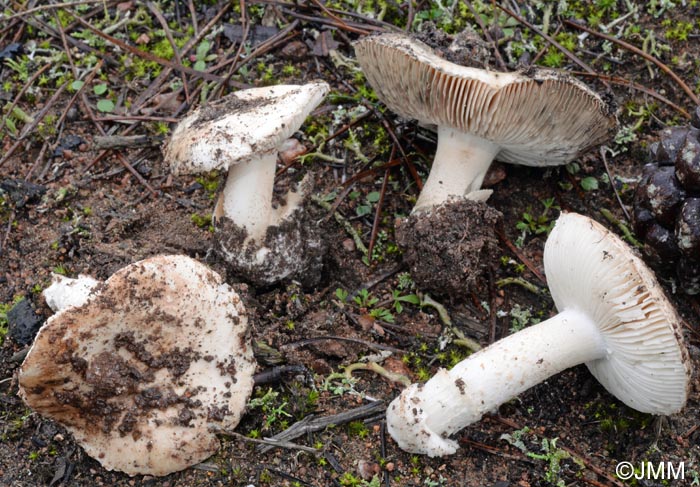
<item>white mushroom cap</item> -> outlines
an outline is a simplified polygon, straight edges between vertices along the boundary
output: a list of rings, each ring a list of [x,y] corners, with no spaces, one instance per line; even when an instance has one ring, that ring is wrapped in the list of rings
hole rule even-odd
[[[501,73],[457,65],[438,56],[425,44],[401,34],[389,33],[363,38],[355,44],[355,52],[367,78],[381,100],[393,111],[404,117],[416,119],[421,123],[449,127],[489,141],[499,146],[495,157],[501,161],[534,166],[558,165],[568,163],[585,150],[606,140],[616,125],[616,120],[608,104],[582,83],[560,72],[538,69],[520,73]]]
[[[84,304],[67,308],[51,317],[41,329],[19,372],[20,396],[34,410],[63,424],[90,456],[94,457],[106,468],[137,474],[163,475],[186,468],[205,459],[218,449],[219,441],[209,429],[211,423],[229,430],[237,425],[253,386],[252,375],[255,366],[247,332],[247,322],[243,306],[237,294],[213,271],[186,256],[157,256],[125,267],[97,287]]]
[[[679,411],[686,402],[690,380],[690,361],[682,337],[682,321],[650,270],[628,246],[603,226],[587,217],[573,213],[565,213],[560,216],[546,243],[544,254],[544,263],[551,294],[558,310],[575,309],[582,311],[598,326],[606,348],[606,356],[585,363],[591,372],[606,389],[627,405],[642,412],[656,414],[671,414]]]
[[[280,85],[247,89],[235,92],[194,111],[179,123],[164,150],[164,155],[174,174],[188,174],[220,169],[226,170],[232,165],[255,158],[277,148],[299,128],[310,113],[326,96],[330,86],[324,82],[315,82],[303,85]]]

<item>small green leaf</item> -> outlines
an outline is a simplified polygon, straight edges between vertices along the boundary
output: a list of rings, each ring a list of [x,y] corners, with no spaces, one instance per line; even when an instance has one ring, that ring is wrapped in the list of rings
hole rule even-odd
[[[380,193],[376,191],[374,191],[367,194],[366,198],[369,203],[376,203],[380,198]]]
[[[397,301],[400,301],[416,305],[419,305],[421,301],[419,297],[415,294],[410,294],[408,295],[401,296],[397,298],[396,297]]]
[[[98,111],[105,113],[109,113],[113,111],[115,107],[115,106],[114,102],[108,99],[103,99],[98,101],[97,106]]]
[[[108,89],[108,88],[107,84],[100,84],[95,86],[94,86],[93,90],[96,95],[100,96],[106,93]]]
[[[84,81],[80,80],[76,80],[71,83],[70,87],[73,91],[77,91],[81,89],[84,85]]]
[[[197,60],[194,65],[193,68],[194,70],[199,71],[204,71],[205,67],[206,69],[206,65],[205,61],[201,60]]]
[[[356,208],[356,212],[357,216],[364,216],[370,213],[372,208],[368,205],[360,205]]]
[[[198,46],[196,50],[196,58],[199,59],[204,59],[210,48],[210,43],[206,40],[201,42]]]
[[[596,190],[599,188],[598,180],[594,177],[585,177],[580,181],[581,186],[585,191],[589,191]]]
[[[17,132],[17,128],[13,120],[9,118],[6,118],[5,123],[6,126],[9,131],[15,136]]]

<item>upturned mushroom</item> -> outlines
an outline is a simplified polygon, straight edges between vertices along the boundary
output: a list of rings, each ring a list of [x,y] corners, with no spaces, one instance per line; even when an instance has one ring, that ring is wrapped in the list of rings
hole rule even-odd
[[[486,220],[485,228],[493,234],[493,222],[498,216],[481,204],[465,203],[465,199],[483,203],[492,192],[480,188],[492,160],[539,167],[566,164],[591,147],[601,143],[613,134],[616,124],[613,107],[585,85],[563,72],[534,68],[512,73],[491,71],[458,65],[443,59],[422,42],[401,34],[390,33],[363,38],[354,45],[357,58],[368,80],[387,107],[401,116],[429,126],[437,126],[437,148],[430,172],[411,214],[397,230],[397,240],[406,251],[404,257],[416,282],[424,288],[440,293],[463,294],[474,277],[480,250],[469,247],[460,256],[459,244],[471,230],[466,228],[455,236],[456,240],[446,239],[436,247],[422,236],[415,238],[415,229],[426,228],[439,218],[458,219],[449,215],[453,207],[457,213],[471,212],[475,221]],[[455,272],[424,274],[423,259],[432,255],[445,256],[444,267]],[[442,207],[440,215],[435,212]]]
[[[84,293],[84,286],[59,285],[59,294],[66,295],[65,290],[78,291],[79,296],[57,301],[66,306],[44,323],[20,369],[20,396],[32,409],[64,425],[88,454],[109,470],[119,470],[130,474],[166,475],[202,461],[218,450],[219,442],[210,426],[232,429],[239,422],[252,389],[255,364],[248,335],[245,311],[237,294],[213,271],[186,256],[158,256],[129,265]]]
[[[459,445],[448,437],[522,392],[567,368],[583,363],[605,388],[628,406],[642,412],[663,415],[678,412],[685,405],[690,382],[690,360],[682,339],[681,320],[651,272],[626,244],[599,224],[585,216],[569,213],[560,216],[546,243],[544,254],[544,265],[551,293],[559,314],[550,319],[513,334],[470,356],[449,371],[442,369],[425,384],[413,384],[389,405],[387,416],[388,430],[401,448],[410,452],[438,456],[454,453]]]
[[[214,213],[217,249],[237,274],[257,285],[270,285],[288,278],[295,278],[310,286],[319,280],[324,245],[318,228],[303,209],[303,203],[312,186],[309,176],[300,183],[297,191],[286,194],[286,204],[273,208],[273,189],[279,148],[301,126],[305,119],[327,94],[329,87],[325,82],[315,82],[304,85],[282,85],[241,90],[196,110],[178,124],[164,150],[164,156],[175,175],[197,173],[219,169],[228,171],[226,183],[217,202]]]

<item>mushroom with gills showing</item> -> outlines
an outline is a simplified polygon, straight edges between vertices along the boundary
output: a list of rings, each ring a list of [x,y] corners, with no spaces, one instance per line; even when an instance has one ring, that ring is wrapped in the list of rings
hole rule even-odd
[[[219,169],[228,171],[227,181],[214,210],[217,249],[236,273],[256,285],[265,286],[287,279],[299,279],[303,284],[314,285],[319,279],[324,248],[319,229],[303,209],[303,203],[312,186],[309,175],[299,184],[298,192],[288,192],[285,205],[273,209],[273,192],[278,151],[323,99],[330,87],[322,81],[304,85],[282,85],[237,91],[193,112],[178,124],[164,150],[164,156],[175,175],[197,173]]]
[[[650,271],[622,240],[591,219],[574,213],[565,213],[560,216],[545,245],[544,265],[552,297],[559,312],[555,317],[513,334],[473,354],[449,371],[442,369],[425,384],[413,384],[389,405],[387,416],[388,430],[401,448],[409,452],[440,456],[456,452],[457,444],[448,437],[519,394],[562,370],[583,363],[607,390],[628,406],[642,412],[663,415],[678,412],[685,404],[690,383],[690,360],[681,335],[681,320]]]
[[[492,232],[497,215],[482,204],[465,203],[465,200],[483,203],[492,193],[480,187],[493,160],[538,167],[567,164],[591,147],[601,143],[614,134],[617,123],[612,106],[582,83],[562,72],[535,68],[513,73],[491,71],[454,64],[438,56],[425,44],[401,34],[390,33],[361,38],[354,46],[357,58],[368,80],[387,107],[403,117],[416,120],[423,125],[437,126],[437,149],[428,178],[410,215],[397,230],[397,239],[405,250],[405,258],[417,283],[426,289],[441,293],[460,294],[473,278],[474,264],[478,262],[472,249],[460,260],[455,250],[471,229],[466,229],[452,241],[426,243],[425,236],[415,236],[415,230],[443,217],[435,212],[441,207],[467,207],[474,215],[473,221],[485,220],[484,226]],[[431,255],[445,256],[445,273],[437,274],[424,271],[423,260]],[[441,274],[450,279],[443,281],[437,279]],[[461,284],[455,274],[463,276]]]
[[[20,369],[19,377],[20,395],[29,407],[65,426],[89,455],[99,461],[106,469],[123,471],[130,475],[144,474],[160,476],[184,469],[205,459],[217,451],[219,442],[211,427],[232,430],[239,422],[252,389],[255,364],[249,337],[245,311],[238,295],[213,271],[186,256],[157,256],[130,265],[118,271],[103,283],[71,285],[71,281],[54,284],[46,291],[56,306],[66,306],[46,321],[39,332]]]

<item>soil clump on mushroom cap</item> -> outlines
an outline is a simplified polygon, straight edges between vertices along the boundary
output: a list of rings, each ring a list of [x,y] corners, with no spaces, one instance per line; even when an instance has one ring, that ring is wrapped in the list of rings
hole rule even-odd
[[[491,69],[489,62],[491,59],[491,49],[488,43],[478,36],[472,29],[468,28],[461,32],[455,35],[451,35],[440,29],[433,22],[425,22],[420,33],[416,33],[413,37],[434,49],[437,54],[450,62],[464,66],[482,69]]]
[[[502,218],[501,213],[483,202],[478,202],[466,199],[454,199],[447,203],[427,211],[417,212],[397,222],[396,233],[397,241],[404,251],[403,258],[411,270],[411,275],[420,289],[438,294],[452,297],[463,296],[488,265],[496,259],[499,251],[495,228]]]

